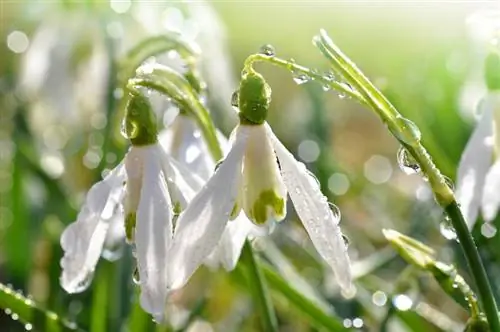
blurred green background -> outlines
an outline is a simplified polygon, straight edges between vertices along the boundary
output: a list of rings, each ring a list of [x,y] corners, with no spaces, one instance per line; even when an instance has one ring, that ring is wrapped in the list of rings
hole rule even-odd
[[[471,36],[477,31],[466,24],[466,17],[478,9],[493,9],[494,2],[368,1],[249,1],[179,2],[163,1],[126,2],[82,1],[0,1],[0,162],[0,281],[12,285],[44,306],[77,323],[83,330],[98,331],[131,330],[132,317],[143,317],[144,331],[154,330],[154,326],[135,304],[131,257],[126,247],[118,261],[100,261],[93,284],[82,294],[67,296],[59,285],[61,251],[58,239],[65,225],[73,221],[86,192],[106,168],[114,167],[126,151],[126,141],[119,135],[120,111],[110,112],[107,79],[111,66],[125,51],[147,36],[158,34],[179,23],[199,38],[209,88],[210,106],[221,129],[228,134],[236,122],[229,105],[244,59],[265,44],[273,44],[277,55],[325,72],[327,64],[310,40],[323,27],[348,56],[352,58],[401,111],[420,127],[425,145],[444,174],[454,179],[456,168],[474,122],[474,105],[482,95],[481,66],[485,41]],[[262,258],[283,271],[289,262],[314,296],[332,310],[345,327],[368,331],[461,331],[468,313],[444,294],[428,275],[408,270],[406,263],[395,255],[382,236],[381,228],[393,228],[435,247],[444,261],[453,262],[468,280],[457,244],[442,237],[439,228],[444,219],[424,181],[418,175],[406,175],[398,168],[396,154],[399,146],[379,119],[369,110],[312,82],[297,86],[289,72],[267,65],[258,66],[273,88],[273,103],[269,121],[278,136],[318,176],[325,194],[342,209],[342,228],[349,238],[358,291],[354,299],[341,298],[332,277],[319,258],[293,213],[274,232],[272,240],[259,246]],[[260,327],[250,297],[238,275],[200,270],[184,290],[171,299],[171,330],[210,331],[258,331]],[[316,331],[316,327],[280,296],[273,295],[282,331]],[[492,280],[500,280],[500,247],[498,235],[483,237],[478,226],[474,233]],[[11,313],[0,312],[0,331],[23,331],[27,326],[14,320]],[[493,286],[498,298],[500,282]]]

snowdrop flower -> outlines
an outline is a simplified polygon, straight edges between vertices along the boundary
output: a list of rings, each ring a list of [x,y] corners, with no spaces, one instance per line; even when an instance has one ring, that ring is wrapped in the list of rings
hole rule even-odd
[[[500,151],[500,55],[492,52],[486,61],[486,81],[489,91],[477,107],[480,118],[462,155],[458,170],[456,195],[467,223],[470,229],[474,226],[480,210],[485,221],[490,222],[496,217],[500,203],[500,196],[498,192],[500,185],[500,162],[498,158]]]
[[[208,148],[200,132],[192,118],[180,112],[176,117],[172,124],[160,134],[159,141],[167,152],[176,160],[185,165],[192,171],[199,175],[203,180],[207,181],[214,171],[216,164],[210,155]],[[254,237],[266,235],[271,231],[272,227],[264,227],[255,225],[241,212],[233,222],[227,224],[219,242],[210,255],[204,260],[204,264],[212,268],[215,268],[221,265],[228,271],[234,269],[240,256],[245,240],[249,237]],[[217,136],[220,144],[223,151],[228,151],[230,147],[229,143],[222,133],[217,132]]]
[[[161,321],[168,293],[167,272],[168,265],[167,255],[172,239],[174,215],[184,209],[202,185],[203,180],[183,167],[168,155],[157,140],[156,120],[147,99],[139,94],[133,94],[129,102],[123,128],[132,145],[123,161],[100,182],[93,186],[88,193],[86,201],[76,221],[67,227],[61,238],[61,245],[65,253],[61,261],[62,271],[61,282],[64,289],[70,293],[82,291],[87,287],[106,240],[107,234],[113,218],[125,219],[125,231],[128,241],[135,244],[141,291],[140,303],[144,310],[152,314],[156,320]]]
[[[317,250],[332,268],[341,287],[346,291],[350,291],[352,286],[349,260],[346,247],[339,226],[339,216],[333,214],[325,197],[321,192],[317,180],[282,144],[265,121],[270,100],[270,88],[264,80],[262,76],[252,71],[244,75],[239,89],[240,123],[232,133],[232,146],[226,157],[217,170],[179,218],[174,234],[172,247],[169,253],[171,267],[169,279],[170,287],[174,289],[181,287],[219,242],[223,231],[228,222],[237,225],[237,220],[229,221],[242,210],[250,220],[257,224],[263,224],[272,219],[281,220],[286,216],[286,197],[288,191],[297,213]]]

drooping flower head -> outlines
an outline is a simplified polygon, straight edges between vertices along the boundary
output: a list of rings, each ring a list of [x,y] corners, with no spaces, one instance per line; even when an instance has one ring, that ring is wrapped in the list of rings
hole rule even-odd
[[[317,250],[332,268],[341,287],[346,291],[350,291],[351,285],[350,265],[346,247],[339,226],[339,216],[333,213],[325,196],[321,193],[318,182],[302,163],[298,162],[273,133],[266,121],[267,113],[271,99],[271,89],[260,74],[252,71],[243,75],[239,91],[240,123],[232,133],[232,147],[215,173],[179,218],[179,224],[175,231],[171,252],[172,274],[170,278],[172,288],[182,287],[185,282],[217,244],[225,225],[242,210],[251,221],[257,224],[263,224],[273,220],[282,220],[286,214],[286,199],[288,193],[297,213]]]

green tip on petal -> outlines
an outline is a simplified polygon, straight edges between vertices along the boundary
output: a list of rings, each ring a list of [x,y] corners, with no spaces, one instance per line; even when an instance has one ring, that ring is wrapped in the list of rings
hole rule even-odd
[[[134,234],[136,223],[136,213],[130,213],[126,216],[125,221],[125,231],[127,242],[132,243],[134,242]]]
[[[492,52],[486,57],[485,64],[485,79],[488,90],[492,91],[496,90],[496,91],[500,90],[500,53],[496,52]]]
[[[281,220],[284,216],[285,201],[283,198],[276,194],[276,192],[272,190],[266,190],[260,194],[258,198],[253,205],[251,210],[249,218],[257,224],[264,224],[268,219],[268,212],[270,208],[273,211],[276,218]]]
[[[240,83],[238,104],[240,112],[240,121],[244,124],[254,124],[258,125],[264,123],[266,119],[268,110],[271,100],[271,89],[263,77],[263,76],[256,72],[252,71],[244,74]]]
[[[124,120],[123,131],[126,137],[130,139],[132,145],[139,146],[149,145],[157,143],[157,134],[158,134],[156,118],[148,99],[140,93],[136,91],[130,92],[130,98],[127,106]]]

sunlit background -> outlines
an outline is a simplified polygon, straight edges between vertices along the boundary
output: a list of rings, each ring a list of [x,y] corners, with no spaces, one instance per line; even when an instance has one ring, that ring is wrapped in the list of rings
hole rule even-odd
[[[129,331],[137,288],[132,281],[133,262],[128,248],[120,246],[98,265],[93,283],[81,294],[68,296],[59,285],[60,235],[65,226],[74,220],[88,188],[101,177],[101,172],[115,166],[126,152],[127,142],[119,133],[121,111],[109,112],[107,93],[119,98],[121,91],[107,85],[111,64],[142,39],[176,29],[201,44],[203,72],[208,83],[209,103],[216,122],[227,135],[237,122],[230,103],[244,59],[265,44],[274,45],[276,55],[324,72],[328,65],[310,41],[322,27],[402,112],[420,127],[424,143],[445,175],[454,181],[457,165],[476,118],[475,106],[485,91],[482,76],[482,62],[488,41],[482,31],[481,20],[467,19],[474,11],[493,9],[495,2],[398,1],[224,1],[180,3],[176,1],[65,1],[4,1],[0,2],[0,280],[89,331],[102,331],[92,320],[104,316],[104,331]],[[345,327],[368,331],[461,331],[468,313],[445,294],[430,276],[412,269],[390,249],[380,230],[390,227],[416,238],[437,249],[441,260],[455,264],[468,280],[463,259],[450,230],[427,185],[420,176],[399,167],[397,159],[398,143],[372,111],[314,82],[297,82],[291,73],[270,65],[257,65],[273,89],[273,103],[268,120],[278,136],[318,176],[324,193],[341,208],[343,230],[350,240],[349,253],[354,263],[357,292],[354,298],[343,299],[329,269],[323,264],[293,212],[277,227],[270,240],[256,242],[262,258],[272,264],[294,284],[337,317]],[[168,305],[169,325],[161,331],[257,331],[261,328],[250,296],[238,274],[201,269],[184,290],[173,295]],[[495,227],[483,227],[479,223],[474,232],[492,280],[500,280],[500,242]],[[316,331],[316,327],[284,298],[272,293],[282,331]],[[19,323],[14,312],[0,312],[0,331],[38,330],[36,326]],[[145,331],[154,331],[154,324],[147,319]],[[495,296],[500,297],[500,282],[494,286]]]

